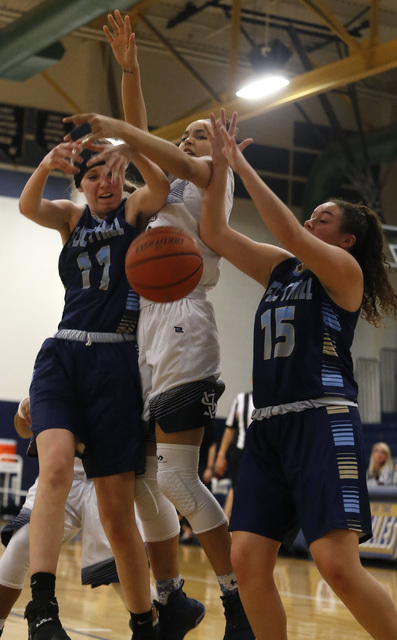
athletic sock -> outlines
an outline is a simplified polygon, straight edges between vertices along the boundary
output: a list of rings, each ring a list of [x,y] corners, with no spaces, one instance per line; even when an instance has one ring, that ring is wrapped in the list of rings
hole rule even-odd
[[[235,594],[237,591],[237,582],[234,570],[229,573],[221,576],[216,576],[221,592],[223,596],[227,596]]]
[[[133,634],[137,633],[137,635],[150,635],[153,631],[153,623],[152,610],[150,609],[149,611],[144,613],[136,614],[130,612],[131,620],[131,626]]]
[[[37,572],[31,576],[31,583],[30,583],[32,594],[32,599],[37,600],[48,599],[49,602],[55,595],[55,582],[56,578],[54,574],[47,572]]]
[[[158,598],[158,602],[163,605],[167,605],[169,595],[174,591],[182,587],[182,580],[181,575],[177,576],[177,577],[165,580],[156,580],[156,587]]]

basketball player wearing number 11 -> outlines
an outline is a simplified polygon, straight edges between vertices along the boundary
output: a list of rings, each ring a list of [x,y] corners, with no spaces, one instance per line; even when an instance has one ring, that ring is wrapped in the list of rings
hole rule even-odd
[[[100,516],[114,555],[120,582],[125,593],[135,640],[155,640],[158,631],[153,628],[148,565],[145,549],[136,524],[134,512],[135,474],[144,471],[145,457],[141,418],[142,403],[135,334],[139,310],[138,297],[128,284],[125,272],[125,256],[130,244],[138,234],[138,220],[148,217],[164,205],[169,189],[168,182],[158,167],[137,153],[134,161],[146,184],[123,200],[125,162],[122,157],[123,175],[112,176],[112,171],[97,159],[88,167],[86,161],[96,155],[76,142],[67,142],[58,145],[46,155],[23,189],[19,203],[21,213],[42,226],[57,230],[64,242],[59,261],[59,272],[65,288],[65,304],[62,318],[55,336],[45,341],[36,359],[30,391],[32,430],[37,447],[40,469],[37,491],[30,524],[30,546],[32,599],[25,610],[29,631],[29,640],[69,640],[60,622],[55,594],[55,574],[63,536],[65,502],[72,484],[75,448],[79,440],[85,444],[83,463],[88,478],[94,478]],[[85,195],[88,205],[77,205],[67,199],[50,201],[42,196],[50,172],[56,169],[74,175],[76,187]]]
[[[205,427],[215,416],[217,402],[225,387],[220,378],[221,369],[219,340],[213,308],[205,293],[218,282],[220,270],[220,256],[201,241],[199,233],[201,210],[205,189],[211,177],[212,164],[211,151],[202,120],[193,121],[187,128],[179,147],[125,122],[96,114],[79,114],[63,120],[77,124],[89,122],[94,140],[106,136],[123,139],[129,149],[137,149],[169,172],[170,190],[166,205],[149,220],[148,228],[174,226],[191,234],[199,245],[203,256],[203,274],[196,288],[183,299],[159,304],[142,298],[138,330],[139,360],[144,402],[144,418],[148,428],[147,438],[155,436],[156,448],[147,457],[145,484],[137,482],[137,505],[150,555],[150,543],[158,533],[156,510],[153,506],[154,485],[156,480],[161,491],[175,506],[179,513],[188,520],[211,564],[219,585],[226,618],[225,640],[255,640],[242,606],[230,558],[231,538],[223,509],[198,477],[199,452]],[[223,209],[228,220],[232,208],[234,182],[231,170],[228,174]],[[230,130],[235,131],[236,113],[230,121]],[[110,155],[106,150],[97,157],[106,160]],[[163,613],[160,607],[159,616],[161,622]],[[171,635],[164,640],[176,640]],[[151,483],[151,491],[144,490]]]

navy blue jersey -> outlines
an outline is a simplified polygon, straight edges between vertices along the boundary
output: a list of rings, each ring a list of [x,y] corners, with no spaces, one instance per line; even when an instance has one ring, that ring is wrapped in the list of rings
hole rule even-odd
[[[137,229],[125,221],[125,199],[118,208],[109,213],[103,221],[93,217],[87,205],[78,223],[65,244],[59,258],[59,273],[65,288],[65,304],[62,318],[58,329],[71,329],[92,332],[135,333],[139,311],[139,298],[135,291],[131,289],[126,277],[125,268],[126,253],[131,243],[138,235]]]
[[[308,268],[300,273],[297,269],[299,262],[296,258],[289,258],[278,265],[273,271],[266,291],[260,303],[255,317],[253,381],[254,385],[254,406],[259,408],[330,396],[337,396],[353,401],[357,400],[357,385],[353,377],[353,366],[350,350],[360,310],[353,313],[342,309],[332,301],[315,275]]]

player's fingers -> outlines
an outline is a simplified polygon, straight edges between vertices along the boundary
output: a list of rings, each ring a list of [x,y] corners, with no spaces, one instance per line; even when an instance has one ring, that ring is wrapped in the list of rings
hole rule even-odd
[[[89,121],[89,118],[92,117],[92,114],[75,114],[73,115],[64,117],[62,120],[64,122],[72,122],[76,124],[78,124]]]
[[[112,179],[113,183],[115,183],[119,180],[123,182],[125,177],[125,162],[123,158],[119,158],[112,171]]]
[[[92,165],[102,161],[106,162],[108,161],[109,153],[106,149],[105,151],[97,153],[88,160],[86,164],[87,166],[88,167]],[[90,149],[91,150],[95,150],[96,145],[92,145]]]
[[[125,23],[121,15],[119,10],[115,10],[114,14],[117,25],[117,27],[119,31],[123,29],[124,29]]]
[[[117,33],[119,30],[118,25],[112,14],[109,14],[108,16],[108,20],[109,24],[113,31],[113,35],[117,34]]]
[[[103,28],[103,32],[104,32],[107,39],[110,44],[112,44],[114,39],[113,35],[111,33],[106,25],[104,25]]]
[[[226,127],[226,116],[225,109],[223,108],[221,108],[220,112],[220,116],[219,120],[220,124]]]
[[[251,138],[247,138],[238,144],[237,147],[240,151],[242,151],[248,146],[253,143],[253,139]]]
[[[237,111],[233,112],[232,117],[230,120],[228,131],[231,136],[234,136],[235,134],[237,122]],[[225,124],[226,126],[226,122],[225,120]]]
[[[211,138],[212,136],[212,132],[210,128],[209,127],[206,122],[203,122],[203,126],[205,133],[208,138]]]

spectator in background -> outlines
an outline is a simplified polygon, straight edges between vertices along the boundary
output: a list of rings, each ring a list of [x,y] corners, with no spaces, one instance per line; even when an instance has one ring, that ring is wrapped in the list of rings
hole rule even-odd
[[[222,477],[228,471],[232,482],[224,507],[225,515],[229,520],[233,501],[234,489],[245,444],[245,437],[247,429],[251,421],[251,416],[254,409],[252,391],[238,393],[235,398],[231,407],[225,424],[225,428],[215,463],[215,470],[218,475]],[[227,453],[232,445],[232,449],[229,455],[229,471],[228,465]]]
[[[369,487],[376,486],[387,486],[393,484],[394,476],[394,467],[390,447],[384,442],[378,442],[373,445],[370,457],[367,475],[367,483]]]

